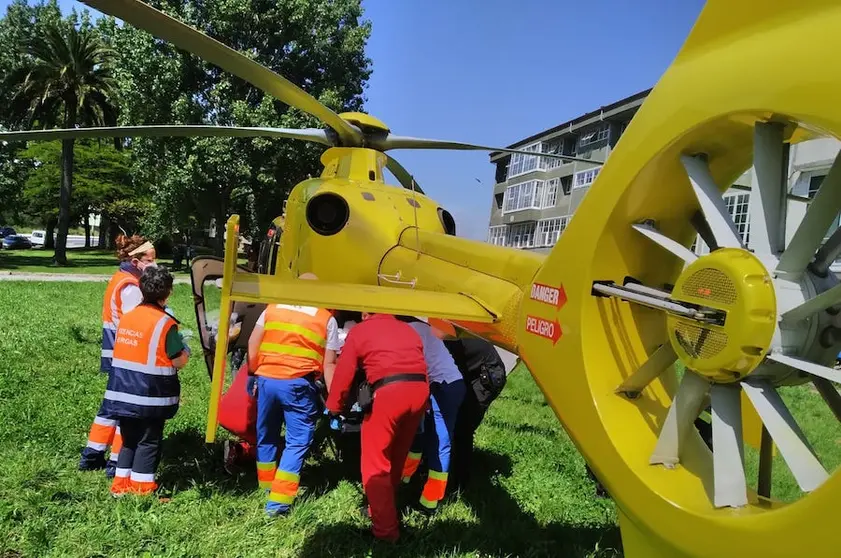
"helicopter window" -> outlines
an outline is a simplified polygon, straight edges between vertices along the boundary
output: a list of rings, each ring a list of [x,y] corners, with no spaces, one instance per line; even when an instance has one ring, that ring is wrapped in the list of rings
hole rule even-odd
[[[446,234],[456,236],[456,224],[454,219],[450,213],[442,208],[438,208],[439,218]]]
[[[347,223],[349,216],[349,208],[345,199],[335,193],[326,193],[317,195],[308,202],[306,210],[306,216],[309,226],[317,233],[321,235],[328,236],[335,234],[341,231]]]
[[[277,248],[280,242],[281,232],[273,222],[270,226],[266,236],[261,243],[258,260],[258,273],[265,274],[275,274]]]
[[[420,208],[420,204],[415,200],[410,198],[407,198],[407,202],[412,206],[416,208]]]
[[[374,195],[372,193],[368,192],[362,192],[362,198],[368,201],[374,201],[375,199]]]

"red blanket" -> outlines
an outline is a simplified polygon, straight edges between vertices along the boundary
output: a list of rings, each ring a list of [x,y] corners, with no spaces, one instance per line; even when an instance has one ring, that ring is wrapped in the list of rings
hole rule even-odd
[[[247,391],[247,364],[243,363],[226,393],[222,396],[219,409],[219,424],[223,427],[243,440],[253,445],[257,443],[256,432],[257,401]]]

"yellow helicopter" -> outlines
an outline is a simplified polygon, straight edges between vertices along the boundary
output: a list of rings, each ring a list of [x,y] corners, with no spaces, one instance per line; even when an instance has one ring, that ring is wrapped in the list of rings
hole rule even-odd
[[[222,300],[209,409],[207,441],[214,441],[232,314],[272,302],[426,316],[450,325],[460,335],[477,335],[520,355],[583,456],[617,503],[625,555],[645,557],[704,556],[836,556],[841,545],[841,530],[834,529],[834,512],[841,495],[841,477],[825,469],[778,392],[778,387],[812,382],[834,415],[841,421],[840,373],[830,366],[841,347],[841,284],[828,267],[841,253],[841,233],[824,236],[841,208],[841,164],[837,158],[799,226],[789,232],[784,225],[788,203],[786,162],[792,146],[815,137],[841,137],[841,76],[827,64],[828,53],[841,51],[841,3],[830,1],[709,0],[679,53],[630,124],[564,234],[548,257],[456,237],[452,217],[422,191],[387,151],[394,149],[475,149],[514,152],[518,150],[395,136],[384,123],[364,113],[336,114],[281,77],[222,44],[136,0],[84,0],[88,4],[202,57],[283,101],[318,117],[329,129],[313,130],[172,126],[26,131],[0,134],[7,141],[131,135],[228,135],[296,138],[325,144],[322,175],[295,186],[265,248],[269,268],[255,274],[237,266],[238,216],[229,219],[224,260],[196,259],[193,278],[220,277]],[[751,167],[752,247],[746,247],[725,207],[720,193]],[[805,495],[793,504],[775,501],[769,493],[773,452],[778,452]],[[692,424],[706,406],[712,414],[713,449],[704,444]],[[745,441],[759,449],[757,483],[745,473]],[[698,234],[712,250],[701,257],[688,248]],[[384,184],[385,167],[399,179],[402,189]],[[296,279],[305,271],[317,274],[319,282]]]

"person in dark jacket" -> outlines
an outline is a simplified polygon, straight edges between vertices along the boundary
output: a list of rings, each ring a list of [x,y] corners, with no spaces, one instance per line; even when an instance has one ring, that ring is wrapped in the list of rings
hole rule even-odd
[[[504,364],[497,350],[491,343],[476,337],[461,338],[443,342],[452,355],[468,387],[466,395],[459,411],[455,428],[448,489],[452,490],[465,489],[469,480],[474,446],[474,435],[483,420],[489,406],[502,390],[506,382],[506,373]]]

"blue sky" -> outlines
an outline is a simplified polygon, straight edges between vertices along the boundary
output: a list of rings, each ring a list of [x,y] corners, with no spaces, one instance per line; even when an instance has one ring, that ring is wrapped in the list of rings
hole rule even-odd
[[[366,111],[385,121],[396,134],[464,141],[504,147],[518,140],[654,85],[673,59],[688,34],[703,5],[703,0],[590,0],[582,3],[565,0],[363,0],[366,18],[372,20],[373,30],[367,51],[373,62],[373,75],[368,85]],[[455,215],[460,235],[484,240],[491,206],[494,171],[485,152],[397,151],[391,153],[413,174],[425,191]],[[63,8],[84,6],[72,0],[60,0]]]

